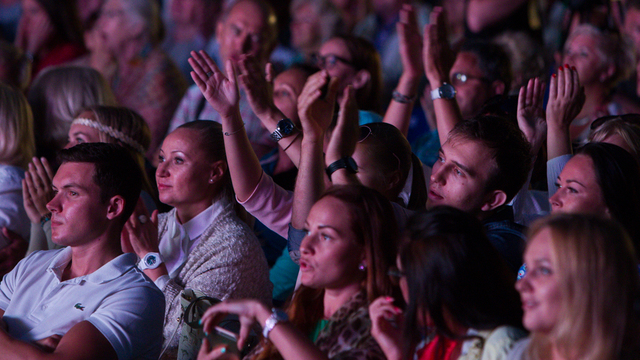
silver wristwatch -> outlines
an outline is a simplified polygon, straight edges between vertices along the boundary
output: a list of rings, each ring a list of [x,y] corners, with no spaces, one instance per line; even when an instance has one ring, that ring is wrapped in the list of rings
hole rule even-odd
[[[263,328],[263,337],[268,340],[268,336],[272,329],[280,322],[286,322],[289,320],[287,315],[284,311],[274,308],[273,307],[271,316],[267,319]]]

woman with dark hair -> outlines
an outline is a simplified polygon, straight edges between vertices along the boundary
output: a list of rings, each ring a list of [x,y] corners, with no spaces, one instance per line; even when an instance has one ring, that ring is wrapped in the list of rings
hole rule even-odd
[[[370,333],[371,323],[368,314],[367,304],[377,297],[393,295],[394,289],[386,273],[395,256],[395,239],[397,232],[392,210],[387,200],[376,191],[360,185],[333,186],[313,205],[307,219],[307,235],[301,244],[301,285],[287,310],[288,321],[279,313],[275,313],[263,303],[253,300],[223,302],[210,308],[203,317],[205,331],[211,332],[219,314],[230,313],[239,315],[242,326],[238,343],[240,349],[248,334],[249,327],[256,322],[262,326],[265,340],[248,358],[253,359],[385,359]],[[198,359],[218,359],[226,353],[226,346],[214,346],[204,341]]]
[[[640,358],[638,299],[640,295],[637,260],[631,241],[622,227],[614,221],[592,215],[556,214],[538,221],[530,229],[528,245],[525,254],[525,260],[531,265],[528,274],[516,284],[523,303],[523,324],[531,333],[531,337],[516,344],[508,360],[540,360],[544,359],[565,360],[575,359],[586,360],[598,360],[605,359],[628,360]]]
[[[314,58],[315,65],[327,71],[330,76],[338,79],[337,92],[340,98],[347,85],[351,85],[356,91],[356,100],[360,109],[379,113],[381,109],[382,75],[380,57],[375,48],[369,41],[359,37],[348,35],[340,35],[330,39],[323,44]]]
[[[552,209],[552,213],[581,213],[592,214],[614,219],[621,223],[630,236],[636,247],[640,246],[640,182],[640,170],[638,164],[631,154],[618,146],[607,143],[588,143],[578,150],[575,156],[568,161],[557,180],[559,190],[549,199]]]
[[[18,27],[18,32],[15,43],[20,48],[33,59],[32,73],[34,77],[45,67],[61,64],[72,60],[80,56],[85,52],[82,35],[82,26],[77,11],[75,1],[35,0],[22,0],[22,15]]]
[[[503,359],[515,341],[524,336],[521,326],[521,308],[509,268],[487,238],[480,222],[468,213],[449,207],[437,207],[429,212],[418,213],[410,218],[405,231],[405,241],[401,246],[397,260],[398,269],[390,271],[390,275],[398,278],[404,299],[408,304],[403,316],[401,310],[394,306],[392,298],[380,298],[371,304],[372,333],[384,351],[388,359],[411,359],[415,353],[422,359]]]
[[[183,289],[194,289],[202,292],[207,296],[219,299],[236,298],[254,298],[269,303],[271,298],[271,285],[268,278],[268,267],[259,243],[251,229],[236,214],[236,203],[234,199],[227,164],[221,124],[211,121],[195,121],[181,125],[166,137],[159,151],[159,164],[156,175],[160,201],[175,208],[169,212],[158,215],[155,210],[149,222],[149,216],[141,202],[125,226],[130,244],[124,239],[123,250],[136,253],[141,260],[139,267],[164,292],[167,305],[165,316],[164,341],[169,357],[174,356],[178,349],[181,322],[175,320],[181,316],[180,294]]]

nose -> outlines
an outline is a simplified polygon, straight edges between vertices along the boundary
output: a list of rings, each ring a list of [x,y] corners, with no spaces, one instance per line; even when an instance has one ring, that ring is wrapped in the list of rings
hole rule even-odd
[[[432,168],[432,172],[430,178],[430,182],[433,183],[438,183],[442,185],[446,184],[444,173],[444,166],[437,161],[436,162]]]
[[[303,239],[300,246],[300,251],[302,255],[309,255],[313,254],[313,240],[312,236],[308,233]]]
[[[531,286],[528,278],[526,273],[522,278],[515,283],[515,287],[518,292],[521,293],[526,292],[526,291],[531,289]]]
[[[60,193],[56,193],[52,200],[47,203],[46,206],[47,210],[52,213],[59,213],[61,209],[59,198]]]
[[[550,197],[549,200],[552,210],[552,212],[562,207],[562,200],[561,202],[562,194],[561,196],[562,189],[558,189],[553,196]]]
[[[156,171],[156,177],[161,178],[169,176],[169,172],[167,168],[167,161],[163,161],[159,163],[157,168]]]

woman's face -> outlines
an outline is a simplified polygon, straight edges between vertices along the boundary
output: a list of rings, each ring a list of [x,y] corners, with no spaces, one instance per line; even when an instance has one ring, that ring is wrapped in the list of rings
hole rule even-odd
[[[597,215],[610,213],[605,202],[604,196],[597,180],[593,162],[590,157],[584,155],[578,154],[568,161],[557,180],[559,187],[557,191],[549,200],[552,208],[552,212],[577,213],[593,214]]]
[[[54,31],[52,22],[44,8],[35,0],[22,0],[22,17],[20,21],[26,30],[27,36],[30,41],[35,41],[34,37],[38,37],[40,39],[46,39],[42,43],[44,46],[52,36]],[[35,29],[41,29],[38,31]]]
[[[99,20],[98,27],[104,38],[105,46],[109,49],[111,53],[116,54],[121,51],[124,44],[130,40],[138,36],[142,30],[141,21],[133,21],[131,16],[127,16],[124,2],[121,0],[108,0],[103,6]]]
[[[179,128],[168,135],[162,144],[159,155],[159,162],[156,172],[156,179],[160,202],[176,207],[179,213],[184,212],[196,215],[211,205],[212,201],[210,196],[212,184],[209,180],[213,178],[211,161],[207,157],[206,153],[202,150],[198,133],[194,130]]]
[[[352,57],[344,41],[338,38],[332,38],[324,43],[320,48],[318,53],[322,61],[318,64],[321,68],[326,69],[331,77],[336,77],[339,83],[338,90],[338,95],[340,96],[346,87],[354,82],[357,70],[352,64],[351,66]]]
[[[556,265],[553,260],[551,242],[551,233],[549,229],[543,229],[529,240],[529,245],[524,256],[524,260],[527,265],[526,275],[516,283],[516,288],[520,294],[524,313],[523,318],[523,324],[527,330],[534,332],[549,333],[557,323],[561,311],[562,299]]]
[[[299,123],[299,118],[297,108],[297,100],[305,84],[307,77],[304,71],[297,69],[290,69],[279,74],[274,80],[273,99],[275,106],[287,117],[295,123]]]
[[[70,148],[81,143],[94,143],[101,142],[100,137],[100,131],[94,128],[87,126],[79,124],[73,124],[70,128],[68,135],[68,143],[64,148]],[[93,113],[89,111],[85,111],[78,116],[78,118],[83,118],[93,120],[95,121],[95,117]]]
[[[592,35],[582,34],[574,37],[570,43],[565,46],[563,62],[571,66],[575,66],[579,76],[580,83],[586,86],[593,84],[602,84],[608,77],[605,73],[607,69],[604,56],[598,48],[597,41]]]
[[[300,248],[301,254],[300,265],[301,283],[307,287],[338,290],[360,282],[365,277],[365,272],[358,270],[359,265],[364,262],[364,248],[355,242],[356,235],[352,229],[352,219],[349,208],[339,199],[328,196],[316,202],[310,211],[305,226],[308,232],[303,240]]]

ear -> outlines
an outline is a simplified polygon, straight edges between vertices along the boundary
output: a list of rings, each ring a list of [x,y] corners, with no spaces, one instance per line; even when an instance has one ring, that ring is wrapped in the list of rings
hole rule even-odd
[[[503,95],[506,88],[506,86],[504,82],[500,80],[496,80],[492,82],[491,87],[493,94],[491,95]]]
[[[390,190],[396,188],[399,184],[401,181],[401,174],[400,170],[395,170],[388,178],[387,189],[385,190]]]
[[[505,192],[501,190],[494,190],[487,194],[484,203],[481,208],[482,211],[487,212],[495,209],[505,204],[507,199],[507,196]]]
[[[357,72],[351,84],[353,88],[357,90],[365,87],[369,82],[371,78],[371,74],[366,70],[365,71],[364,69]]]
[[[227,171],[227,164],[224,160],[220,160],[211,164],[209,179],[209,184],[217,184],[224,176]]]
[[[120,195],[114,195],[109,201],[107,212],[107,217],[110,221],[114,219],[121,215],[124,211],[125,203],[125,199]]]
[[[605,67],[600,75],[599,79],[601,83],[605,83],[606,82],[612,78],[615,72],[616,68],[615,69],[615,64],[611,63]]]

